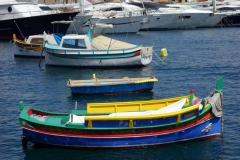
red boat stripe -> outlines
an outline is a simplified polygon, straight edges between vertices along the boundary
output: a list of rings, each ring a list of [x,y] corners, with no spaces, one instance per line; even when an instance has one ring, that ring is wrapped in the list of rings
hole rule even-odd
[[[62,136],[73,137],[90,138],[119,138],[136,137],[142,137],[153,136],[167,134],[176,132],[190,128],[196,126],[202,122],[203,121],[211,117],[211,113],[207,113],[206,115],[194,123],[188,125],[180,128],[167,130],[168,131],[163,131],[150,133],[138,134],[127,134],[121,135],[123,134],[115,135],[85,135],[77,134],[79,135],[73,134],[61,134],[53,132],[48,132],[34,129],[24,126],[22,126],[22,128],[36,132],[42,133],[44,134],[55,135]]]

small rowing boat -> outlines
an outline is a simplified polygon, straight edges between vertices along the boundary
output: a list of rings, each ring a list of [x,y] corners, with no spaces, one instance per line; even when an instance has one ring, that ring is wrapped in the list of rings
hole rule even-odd
[[[71,94],[80,94],[84,95],[99,94],[112,95],[116,94],[127,93],[139,92],[148,91],[153,89],[154,83],[158,81],[154,76],[149,77],[137,78],[133,78],[125,77],[121,79],[100,79],[96,78],[95,74],[93,74],[93,79],[87,80],[73,80],[69,79],[68,83],[67,81],[67,86],[72,89],[71,90]]]

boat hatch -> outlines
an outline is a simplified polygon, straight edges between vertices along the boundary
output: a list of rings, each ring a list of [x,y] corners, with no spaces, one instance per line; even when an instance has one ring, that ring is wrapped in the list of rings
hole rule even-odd
[[[64,39],[62,45],[62,47],[67,48],[77,48],[86,49],[86,44],[84,39]]]
[[[43,38],[32,38],[30,42],[30,43],[39,44],[43,44],[44,40]]]

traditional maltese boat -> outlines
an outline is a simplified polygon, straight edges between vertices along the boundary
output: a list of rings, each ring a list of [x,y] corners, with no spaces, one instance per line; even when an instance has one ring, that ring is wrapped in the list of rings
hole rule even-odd
[[[196,97],[191,89],[189,95],[157,100],[126,102],[96,103],[87,103],[87,110],[77,110],[77,105],[70,113],[48,112],[24,106],[23,102],[19,102],[19,108],[21,112],[19,116],[19,120],[22,128],[22,143],[23,147],[28,147],[28,142],[32,142],[37,147],[47,146],[80,149],[97,149],[118,148],[141,147],[145,147],[192,140],[197,139],[215,138],[221,136],[223,123],[222,119],[223,113],[222,93],[223,79],[221,78],[217,80],[216,88],[208,97],[200,99]]]
[[[158,81],[154,76],[150,77],[137,78],[133,78],[125,77],[121,79],[100,79],[96,78],[95,74],[93,74],[93,79],[87,80],[73,80],[69,79],[68,83],[67,81],[67,86],[71,89],[71,93],[74,94],[90,95],[93,94],[100,94],[111,95],[123,93],[128,93],[139,92],[148,91],[153,89],[154,83]]]
[[[24,39],[24,40],[17,39],[16,34],[13,34],[14,46],[14,57],[18,57],[35,58],[40,58],[41,56],[44,57],[45,55],[44,51],[42,54],[43,48],[44,38],[46,39],[45,40],[54,45],[57,45],[59,42],[59,37],[61,37],[64,35],[61,33],[56,33],[54,34],[46,34],[45,37],[44,37],[44,34],[41,34],[31,35],[27,38],[26,36]],[[51,23],[54,24],[52,25],[57,24],[57,25],[62,24],[69,25],[73,23],[72,21],[55,21]]]
[[[43,46],[44,38],[43,34],[36,35],[32,35],[27,38],[26,38],[23,40],[17,39],[15,34],[13,34],[14,46],[14,57],[39,58],[40,58],[42,50],[43,50]],[[54,35],[50,34],[52,35],[47,35],[46,38],[51,44],[57,44],[56,40],[54,39]],[[43,51],[42,57],[46,56],[45,55]]]
[[[61,37],[61,41],[59,45],[51,44],[47,42],[44,46],[45,50],[45,64],[48,65],[60,66],[77,67],[89,67],[87,68],[94,67],[101,68],[114,67],[147,66],[151,62],[152,58],[153,46],[148,46],[144,47],[141,45],[136,45],[117,40],[104,36],[100,34],[92,34],[93,29],[90,29],[88,33],[84,35],[72,34]],[[99,24],[95,24],[96,27],[103,27]],[[105,27],[112,27],[112,25],[108,25]]]

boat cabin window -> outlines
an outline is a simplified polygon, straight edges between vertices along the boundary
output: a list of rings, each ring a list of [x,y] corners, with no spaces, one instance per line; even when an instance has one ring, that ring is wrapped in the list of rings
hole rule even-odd
[[[62,45],[62,47],[67,48],[73,48],[86,49],[86,44],[84,40],[85,39],[64,39]]]
[[[43,44],[44,40],[43,38],[32,38],[30,42],[31,43],[39,44]]]
[[[236,8],[224,7],[222,8],[217,9],[220,11],[236,11]]]
[[[112,8],[102,9],[104,11],[123,11],[123,8],[121,7],[116,7]]]
[[[38,7],[42,9],[42,11],[48,11],[52,10],[50,7],[46,6],[40,6]]]
[[[12,12],[12,7],[8,7],[8,12]]]

